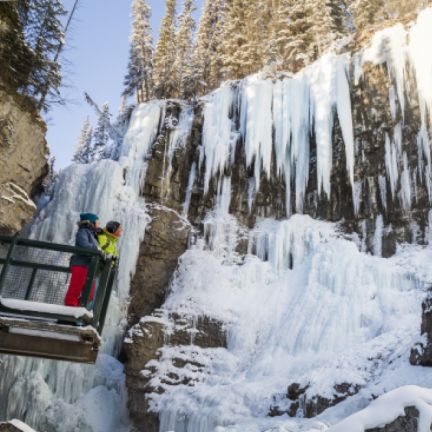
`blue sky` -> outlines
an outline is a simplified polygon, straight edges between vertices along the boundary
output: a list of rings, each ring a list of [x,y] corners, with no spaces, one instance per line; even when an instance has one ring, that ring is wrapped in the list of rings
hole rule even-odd
[[[64,55],[67,60],[66,73],[67,88],[62,92],[67,99],[67,106],[57,106],[52,108],[46,117],[48,124],[47,139],[52,155],[56,157],[56,169],[63,168],[69,164],[73,153],[75,144],[86,116],[90,115],[94,124],[96,119],[92,109],[84,100],[83,94],[86,90],[97,103],[109,102],[112,113],[116,113],[119,105],[128,58],[130,26],[130,10],[131,2],[127,0],[80,0],[80,6],[75,15],[75,21],[66,39],[66,46]],[[165,0],[147,0],[152,9],[152,24],[156,39],[164,12]],[[73,0],[63,0],[65,6],[69,11],[73,4]],[[203,1],[197,0],[198,14]],[[182,2],[178,0],[179,8]]]

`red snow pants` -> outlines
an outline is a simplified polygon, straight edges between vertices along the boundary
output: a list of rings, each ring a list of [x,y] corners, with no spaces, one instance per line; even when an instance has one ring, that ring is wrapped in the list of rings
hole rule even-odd
[[[71,266],[71,278],[69,287],[65,297],[65,305],[79,307],[81,300],[81,295],[83,291],[88,272],[88,267],[84,266]],[[95,289],[95,281],[93,281],[89,301],[93,300]]]

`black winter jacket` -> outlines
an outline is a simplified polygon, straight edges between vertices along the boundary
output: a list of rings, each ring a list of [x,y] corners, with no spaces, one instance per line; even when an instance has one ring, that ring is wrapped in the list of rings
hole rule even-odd
[[[75,241],[75,246],[89,249],[100,250],[97,240],[95,236],[95,232],[92,226],[88,223],[83,223],[79,225],[79,227]],[[70,264],[72,266],[90,266],[91,256],[80,255],[77,254],[72,256]]]

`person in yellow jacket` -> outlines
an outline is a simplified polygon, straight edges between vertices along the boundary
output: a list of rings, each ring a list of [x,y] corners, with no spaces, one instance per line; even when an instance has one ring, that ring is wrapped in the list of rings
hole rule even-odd
[[[118,265],[119,252],[118,251],[117,243],[123,232],[123,230],[120,223],[116,221],[109,221],[103,229],[98,231],[97,236],[97,240],[100,248],[106,256],[113,259],[113,265]],[[96,298],[99,285],[99,276],[96,280],[96,285],[95,292],[94,296],[87,306],[88,310],[92,310],[95,304],[95,300]]]
[[[102,250],[107,256],[111,256],[115,261],[118,260],[119,254],[117,245],[118,241],[121,236],[123,232],[122,228],[120,223],[116,221],[109,221],[104,229],[99,233],[97,238],[99,245]]]

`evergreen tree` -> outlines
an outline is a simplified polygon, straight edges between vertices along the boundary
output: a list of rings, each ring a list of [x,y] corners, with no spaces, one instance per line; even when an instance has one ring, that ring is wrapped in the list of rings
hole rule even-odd
[[[29,81],[26,93],[35,99],[47,93],[49,97],[49,101],[43,103],[42,109],[47,109],[49,102],[58,102],[61,100],[59,90],[61,83],[60,65],[57,60],[59,48],[63,43],[64,37],[64,33],[61,18],[66,12],[60,0],[29,0],[28,5],[27,13],[23,15],[25,32],[28,43],[34,54]]]
[[[312,20],[315,3],[311,4],[308,0],[280,0],[276,26],[277,26],[276,39],[277,50],[280,57],[280,69],[296,72],[311,62],[315,58],[314,45],[315,35],[313,32],[313,24]]]
[[[192,56],[192,72],[193,94],[204,94],[218,86],[224,78],[223,71],[223,60],[225,52],[222,43],[224,37],[226,9],[227,4],[225,0],[207,0],[204,5],[201,19],[199,25],[195,44]]]
[[[264,18],[264,22],[268,21],[265,42],[262,47],[262,52],[263,64],[266,66],[270,66],[275,70],[279,69],[281,62],[281,54],[278,49],[278,43],[281,31],[285,31],[284,26],[281,26],[280,17],[280,13],[281,9],[279,4],[279,0],[268,0],[268,10]]]
[[[345,1],[341,0],[318,0],[318,7],[312,8],[312,19],[313,25],[311,28],[312,33],[314,36],[314,53],[313,60],[324,53],[332,43],[347,34],[348,30],[346,21],[347,7]]]
[[[90,118],[88,116],[85,121],[78,139],[75,148],[75,152],[72,160],[77,163],[86,164],[90,162],[92,157],[92,146],[93,130],[90,122]]]
[[[125,78],[125,86],[124,95],[132,95],[136,92],[138,103],[151,99],[152,83],[152,69],[153,43],[151,25],[150,23],[151,11],[145,0],[134,0],[132,6],[132,31],[131,38],[130,55],[127,74]]]
[[[194,0],[184,0],[183,9],[178,19],[179,27],[176,37],[176,56],[174,64],[174,71],[176,75],[176,95],[183,98],[191,97],[193,93],[193,69],[192,64],[193,42],[193,36],[195,29],[195,21],[192,15],[195,10]]]
[[[175,22],[176,4],[176,0],[166,0],[166,11],[161,25],[160,36],[155,51],[153,61],[153,66],[154,92],[157,97],[170,97],[175,91],[176,84],[174,70],[174,64],[176,56],[176,48],[175,44],[176,34]]]
[[[94,133],[94,144],[92,150],[92,160],[95,161],[105,158],[109,157],[110,151],[108,147],[109,136],[110,118],[109,107],[108,103],[104,103],[102,107],[101,112]]]
[[[33,52],[29,49],[24,36],[22,21],[28,10],[26,5],[19,2],[0,2],[0,21],[3,25],[0,25],[0,57],[1,61],[0,72],[0,80],[13,90],[26,88],[33,61]]]
[[[214,9],[215,1],[211,0],[206,0],[198,28],[196,42],[193,50],[192,69],[192,79],[194,83],[194,89],[195,93],[205,93],[208,83],[208,77],[210,61],[211,49],[210,47],[212,34],[214,30],[214,25],[215,19],[213,15]]]
[[[222,70],[224,79],[238,79],[243,77],[245,73],[245,68],[243,63],[245,59],[244,53],[246,44],[248,43],[246,31],[246,10],[249,6],[248,0],[229,0],[226,5],[222,30],[221,53],[222,55],[221,59],[223,64]]]

